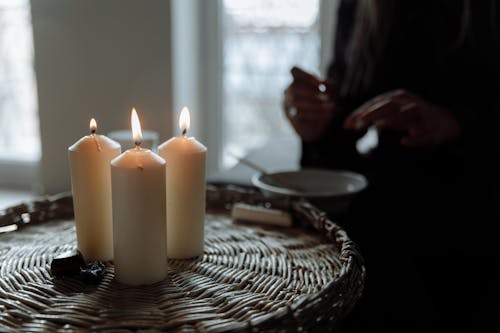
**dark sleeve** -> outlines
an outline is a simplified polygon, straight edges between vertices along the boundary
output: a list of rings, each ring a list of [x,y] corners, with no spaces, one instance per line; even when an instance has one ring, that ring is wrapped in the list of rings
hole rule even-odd
[[[453,147],[458,155],[459,164],[453,166],[460,174],[455,188],[458,193],[457,197],[462,196],[468,200],[461,205],[457,204],[461,212],[472,211],[467,227],[473,230],[475,239],[480,239],[486,248],[493,244],[498,244],[500,209],[500,165],[499,161],[500,151],[500,87],[497,82],[500,75],[500,9],[493,1],[471,2],[472,9],[471,28],[468,45],[464,48],[463,52],[457,53],[460,57],[450,72],[450,78],[448,85],[453,86],[457,83],[456,93],[450,96],[447,106],[456,117],[461,127],[461,135],[459,140]],[[462,213],[462,218],[469,219],[466,215]]]
[[[455,74],[449,74],[463,87],[449,104],[449,109],[456,117],[460,124],[461,130],[461,136],[456,148],[461,157],[463,175],[461,183],[464,194],[476,202],[477,212],[488,212],[491,217],[481,222],[479,218],[474,223],[478,225],[484,223],[482,230],[491,230],[493,220],[497,221],[500,215],[500,165],[499,161],[500,151],[500,87],[497,82],[500,75],[500,29],[498,25],[500,18],[500,12],[498,6],[496,12],[492,17],[491,5],[489,1],[473,3],[473,13],[478,14],[472,17],[473,33],[469,47],[465,49],[462,59],[462,66],[456,66]],[[493,25],[490,19],[495,16],[497,25]]]
[[[498,136],[500,121],[500,87],[497,82],[500,76],[500,6],[493,6],[494,2],[485,1],[472,3],[472,10],[470,38],[462,52],[457,52],[458,56],[453,69],[449,71],[450,75],[449,86],[457,85],[457,93],[449,99],[449,108],[459,121],[461,128],[461,138],[460,143],[466,150],[467,154],[474,154],[479,151],[481,155],[497,158],[500,153],[500,140]],[[493,13],[492,9],[496,9]]]

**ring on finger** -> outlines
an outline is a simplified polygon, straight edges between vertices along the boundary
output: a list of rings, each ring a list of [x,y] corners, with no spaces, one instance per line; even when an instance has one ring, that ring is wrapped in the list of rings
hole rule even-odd
[[[290,118],[294,118],[297,115],[298,111],[296,107],[292,106],[287,109],[287,114]]]

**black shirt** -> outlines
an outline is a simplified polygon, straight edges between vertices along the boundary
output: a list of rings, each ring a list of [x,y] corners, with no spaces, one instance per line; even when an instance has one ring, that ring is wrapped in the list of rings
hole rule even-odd
[[[370,185],[367,191],[357,198],[350,212],[350,228],[354,238],[364,242],[369,234],[396,240],[412,251],[422,251],[420,244],[424,241],[432,252],[437,246],[444,251],[461,251],[465,242],[489,248],[497,236],[500,192],[500,165],[496,162],[500,155],[500,131],[496,128],[500,122],[500,83],[500,42],[500,15],[495,1],[470,1],[466,38],[460,39],[464,9],[463,1],[394,1],[393,15],[385,46],[377,61],[371,82],[337,97],[337,115],[332,122],[329,133],[319,142],[303,144],[301,166],[354,170],[367,176]],[[400,133],[379,132],[379,146],[369,154],[359,154],[355,143],[365,134],[342,129],[342,122],[355,108],[378,94],[400,88],[406,89],[432,103],[448,108],[458,119],[462,130],[459,141],[432,148],[406,148],[399,145]],[[345,84],[347,67],[346,52],[354,27],[357,2],[353,0],[342,1],[338,10],[338,22],[335,46],[335,58],[328,75],[341,87]]]

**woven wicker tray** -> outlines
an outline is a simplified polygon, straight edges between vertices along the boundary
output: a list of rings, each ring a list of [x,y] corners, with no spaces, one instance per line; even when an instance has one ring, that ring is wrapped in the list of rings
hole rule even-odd
[[[99,285],[88,285],[76,278],[54,279],[50,273],[50,263],[53,257],[76,247],[71,195],[61,195],[10,208],[0,214],[0,227],[14,223],[19,230],[0,234],[0,327],[5,331],[53,332],[66,331],[100,331],[119,332],[142,331],[182,331],[191,332],[258,331],[280,332],[299,331],[328,331],[352,308],[363,290],[364,270],[361,256],[344,231],[339,226],[327,219],[326,214],[304,201],[290,201],[284,198],[271,200],[252,190],[234,187],[219,187],[209,186],[207,190],[207,212],[204,256],[193,260],[169,260],[169,272],[166,280],[150,286],[134,287],[122,285],[114,281],[112,264],[108,265],[104,278]],[[234,224],[227,214],[233,202],[262,204],[290,211],[300,225],[292,228],[276,228]]]

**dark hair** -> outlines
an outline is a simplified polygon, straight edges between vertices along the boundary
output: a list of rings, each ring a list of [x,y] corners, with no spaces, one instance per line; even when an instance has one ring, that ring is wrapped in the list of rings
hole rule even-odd
[[[373,79],[375,68],[387,45],[388,38],[394,19],[396,2],[399,0],[358,0],[353,29],[349,43],[345,53],[346,69],[346,75],[340,91],[340,95],[346,95],[361,88],[365,88],[370,85]],[[470,0],[463,0],[460,21],[460,28],[456,39],[453,43],[455,48],[461,45],[465,42],[468,35],[470,23]],[[491,24],[495,25],[495,20],[494,16],[495,10],[495,0],[491,4],[493,13],[491,19]]]

